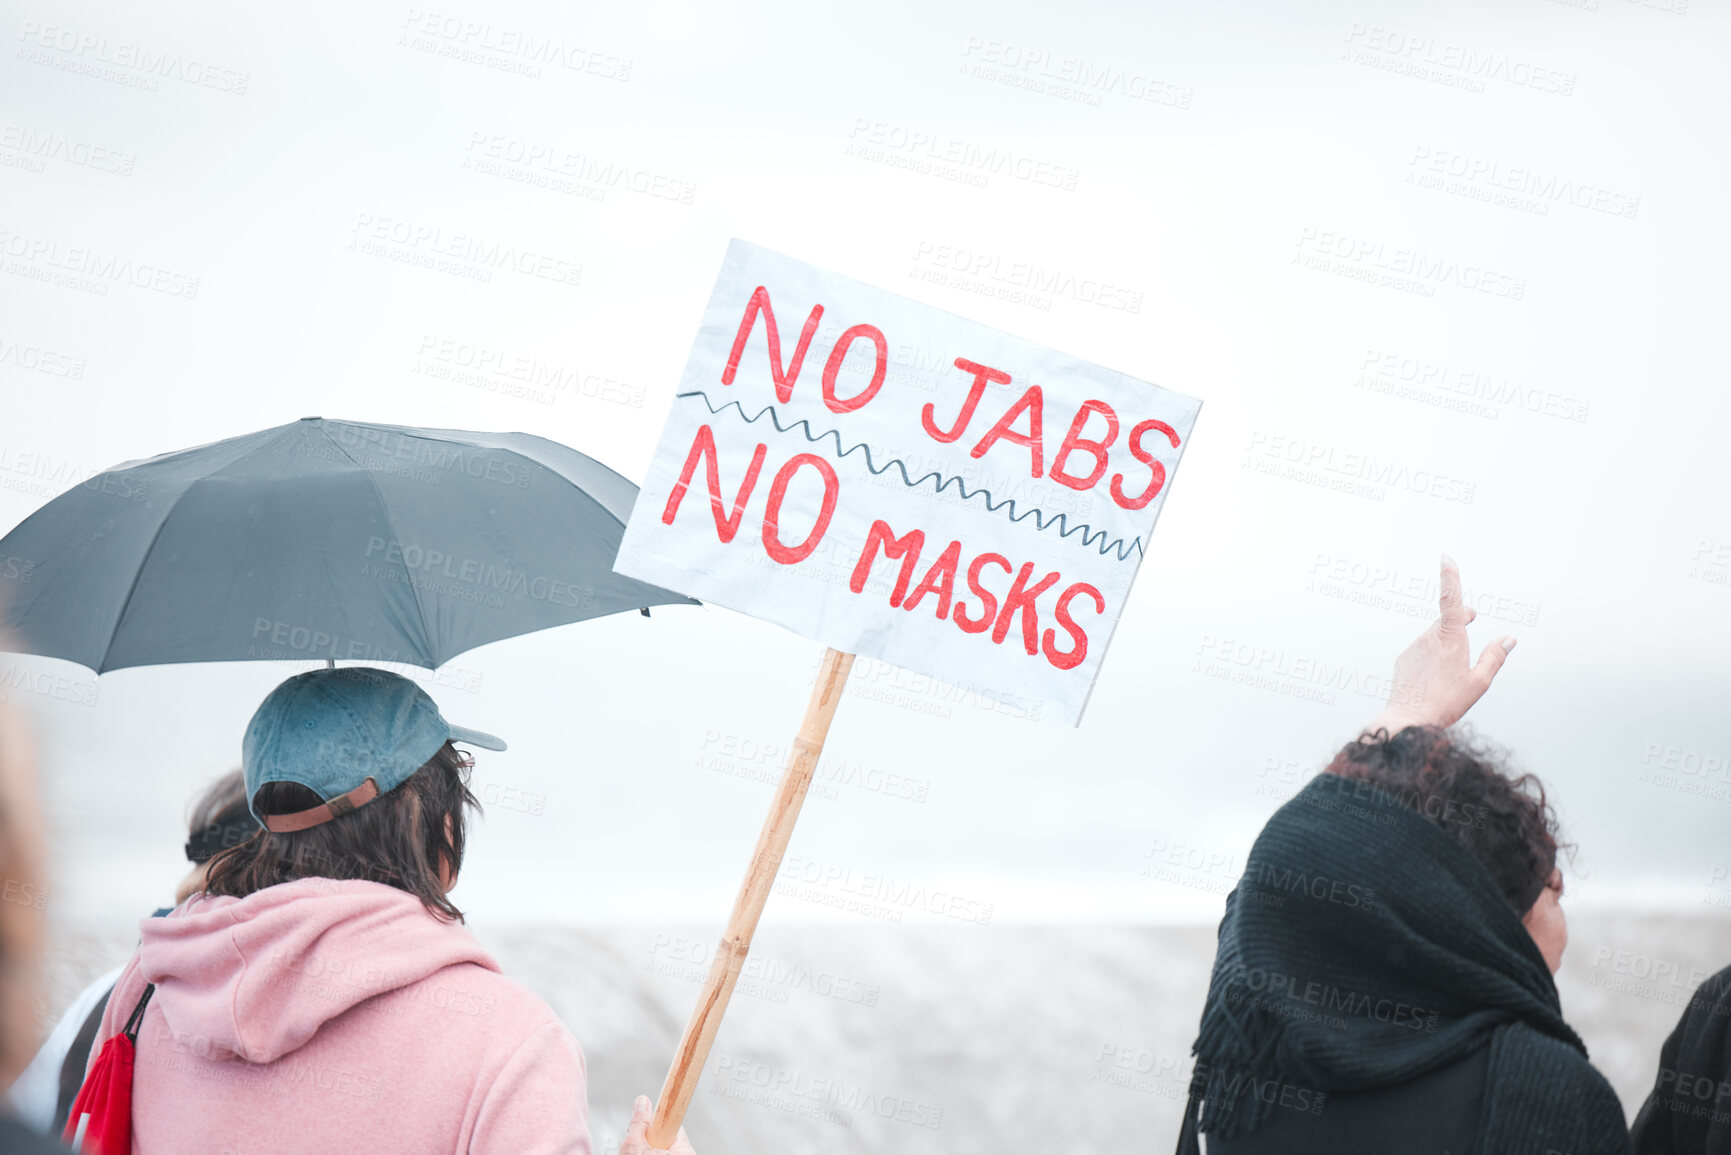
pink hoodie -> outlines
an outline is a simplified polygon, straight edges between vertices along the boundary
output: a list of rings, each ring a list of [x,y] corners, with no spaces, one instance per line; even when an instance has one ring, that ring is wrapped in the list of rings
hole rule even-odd
[[[413,895],[372,882],[306,879],[265,889],[243,899],[196,896],[166,917],[141,922],[142,944],[116,985],[91,1054],[124,1026],[149,980],[157,984],[139,1034],[133,1100],[134,1155],[372,1152],[498,1155],[589,1155],[585,1062],[575,1039],[540,998],[501,974],[497,964],[462,926],[434,917]]]

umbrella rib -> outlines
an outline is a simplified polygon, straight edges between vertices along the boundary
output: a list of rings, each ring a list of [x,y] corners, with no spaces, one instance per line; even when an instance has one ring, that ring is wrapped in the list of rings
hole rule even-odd
[[[434,430],[398,426],[391,427],[425,440],[472,449],[493,449],[500,452],[507,452],[531,462],[565,483],[579,495],[615,521],[621,529],[627,528],[627,522],[609,509],[606,504],[556,467],[519,449],[504,447],[487,447],[449,437],[433,436]],[[604,463],[570,446],[561,447],[582,457],[598,467],[612,473],[628,484],[635,484]],[[548,439],[532,434],[501,434],[501,436],[532,436],[544,441]]]
[[[207,473],[191,479],[167,506],[163,518],[154,531],[150,541],[140,558],[139,563],[109,634],[109,640],[94,671],[99,675],[108,671],[108,661],[121,625],[125,618],[142,577],[142,572],[179,503],[192,489],[206,481],[213,473]],[[137,465],[147,465],[166,458],[189,454],[197,450],[223,444],[218,442],[140,460]],[[218,468],[225,468],[251,453],[257,446],[252,444]],[[270,428],[239,440],[264,437],[279,430]],[[129,467],[124,463],[107,472],[113,473]]]
[[[95,672],[99,675],[107,670],[107,664],[114,644],[142,577],[142,573],[165,529],[167,520],[171,517],[179,500],[205,479],[201,477],[191,481],[176,499],[168,505],[166,512],[153,533],[149,543],[142,555],[109,635],[109,639]]]
[[[621,529],[627,528],[626,520],[620,518],[602,501],[560,470],[517,450],[508,450],[533,462],[565,483],[587,501],[617,522]],[[599,467],[613,473],[629,483],[627,479],[598,460],[590,457],[571,447],[565,447],[571,452],[583,457],[592,462]]]
[[[621,529],[627,528],[627,523],[615,514],[602,502],[576,482],[565,476],[556,469],[547,469],[553,474],[568,485],[593,505],[618,523]]]
[[[395,539],[400,540],[400,534],[392,518],[390,508],[371,471],[350,455],[344,447],[325,432],[320,422],[319,433],[358,469],[362,472],[377,498],[381,512]],[[433,640],[426,616],[426,608],[422,602],[419,590],[411,581],[409,586],[422,631],[422,639],[434,669],[442,662],[433,651]]]

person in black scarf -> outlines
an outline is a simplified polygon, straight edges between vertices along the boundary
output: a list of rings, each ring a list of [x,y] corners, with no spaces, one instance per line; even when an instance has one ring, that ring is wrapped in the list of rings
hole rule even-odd
[[[1514,640],[1494,641],[1470,670],[1465,628],[1474,615],[1462,603],[1458,570],[1444,558],[1440,620],[1397,660],[1390,707],[1320,775],[1273,816],[1256,841],[1220,926],[1217,955],[1194,1053],[1198,1056],[1178,1152],[1214,1155],[1386,1155],[1628,1155],[1630,1143],[1620,1103],[1563,1017],[1552,978],[1566,943],[1554,814],[1533,777],[1509,778],[1485,751],[1447,731],[1486,690]]]

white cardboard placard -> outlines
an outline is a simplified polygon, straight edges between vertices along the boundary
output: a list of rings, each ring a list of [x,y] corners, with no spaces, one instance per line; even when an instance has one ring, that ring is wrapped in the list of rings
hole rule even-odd
[[[616,571],[774,622],[836,649],[877,658],[974,691],[1032,696],[1074,725],[1080,717],[1200,408],[1198,401],[932,307],[735,239],[728,251],[618,555]]]

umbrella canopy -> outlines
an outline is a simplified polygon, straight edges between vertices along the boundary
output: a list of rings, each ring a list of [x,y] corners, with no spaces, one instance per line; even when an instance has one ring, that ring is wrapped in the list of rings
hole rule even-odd
[[[481,433],[305,419],[291,424],[114,468],[51,500],[0,542],[0,631],[20,650],[67,659],[99,672],[141,665],[249,659],[324,659],[386,661],[433,667],[486,642],[629,609],[694,601],[679,594],[615,574],[612,567],[638,488],[605,466],[557,442],[521,433]]]

